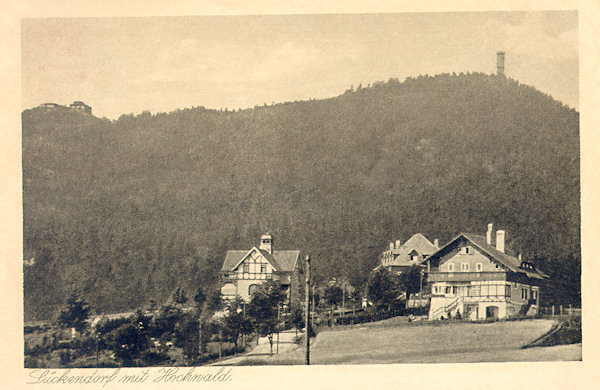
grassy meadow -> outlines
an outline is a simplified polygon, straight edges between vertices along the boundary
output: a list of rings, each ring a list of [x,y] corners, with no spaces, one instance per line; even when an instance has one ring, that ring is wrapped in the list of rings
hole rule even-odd
[[[488,323],[442,322],[418,322],[409,324],[399,317],[374,324],[358,325],[321,330],[311,345],[311,364],[373,364],[396,363],[456,363],[479,362],[536,361],[581,360],[581,344],[564,345],[521,349],[527,344],[548,332],[554,324],[554,320],[542,319]],[[304,350],[302,345],[293,350],[268,358],[250,358],[237,362],[238,365],[271,365],[304,364]]]

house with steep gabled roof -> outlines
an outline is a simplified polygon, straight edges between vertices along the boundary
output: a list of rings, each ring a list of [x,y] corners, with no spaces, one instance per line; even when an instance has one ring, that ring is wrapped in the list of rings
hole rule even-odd
[[[429,319],[439,319],[459,316],[466,319],[477,320],[507,318],[519,315],[536,315],[539,309],[541,283],[549,277],[529,262],[509,252],[505,245],[505,231],[499,230],[493,235],[493,224],[489,224],[486,237],[462,232],[427,258],[427,281],[431,288]]]
[[[413,266],[422,266],[426,258],[438,250],[438,242],[436,238],[433,245],[422,233],[417,233],[407,240],[404,244],[400,245],[400,239],[389,243],[389,249],[383,252],[380,257],[380,267],[386,268],[392,272],[399,273]]]
[[[265,233],[261,238],[260,246],[245,250],[232,250],[228,251],[221,269],[221,295],[223,299],[232,299],[237,296],[241,297],[244,301],[249,302],[253,293],[258,286],[268,280],[278,281],[286,293],[289,303],[299,301],[300,250],[274,250],[273,239],[270,233]]]

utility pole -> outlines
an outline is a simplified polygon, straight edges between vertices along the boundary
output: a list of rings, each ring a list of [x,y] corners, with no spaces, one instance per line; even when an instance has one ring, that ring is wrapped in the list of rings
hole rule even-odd
[[[306,278],[305,299],[306,311],[305,322],[306,332],[305,336],[306,358],[306,365],[310,365],[310,256],[307,254],[305,258],[306,262]]]
[[[345,317],[345,301],[346,295],[345,297],[346,290],[345,292],[346,286],[346,281],[347,280],[343,279],[343,283],[342,287],[343,291],[342,310],[342,317]]]

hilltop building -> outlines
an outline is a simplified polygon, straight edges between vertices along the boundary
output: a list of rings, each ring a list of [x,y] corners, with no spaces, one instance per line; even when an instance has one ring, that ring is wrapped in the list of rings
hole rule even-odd
[[[505,231],[499,230],[493,235],[493,224],[489,224],[486,237],[462,232],[426,259],[427,280],[431,287],[431,297],[429,319],[436,319],[454,317],[459,313],[462,318],[475,320],[507,318],[517,315],[534,315],[538,313],[540,297],[540,286],[548,276],[539,270],[531,263],[509,254],[505,245]]]
[[[47,103],[44,103],[40,104],[40,107],[45,109],[47,111],[51,111],[56,109],[60,107],[66,107],[56,103],[52,103],[51,102]]]
[[[81,101],[74,101],[71,105],[70,103],[70,108],[74,110],[83,112],[89,114],[93,113],[92,112],[92,108]]]
[[[54,111],[60,109],[68,109],[92,115],[92,108],[83,102],[81,101],[75,101],[68,106],[62,105],[55,103],[50,102],[46,103],[42,103],[39,107],[44,109],[47,111]]]
[[[380,257],[380,267],[386,268],[392,272],[399,273],[413,266],[423,266],[424,261],[432,254],[438,250],[438,240],[436,239],[433,244],[422,234],[418,233],[407,240],[404,244],[400,245],[400,239],[389,243],[389,249],[383,252]]]
[[[231,250],[227,252],[221,271],[221,295],[223,299],[232,299],[239,295],[244,301],[249,302],[253,293],[258,286],[268,280],[274,280],[279,282],[287,295],[288,303],[299,301],[299,295],[300,250],[274,250],[273,238],[268,232],[261,236],[260,246],[245,250]]]

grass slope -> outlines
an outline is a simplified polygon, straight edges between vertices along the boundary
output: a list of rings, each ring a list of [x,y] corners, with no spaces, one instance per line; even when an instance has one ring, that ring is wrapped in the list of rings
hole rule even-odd
[[[394,363],[452,363],[520,361],[581,360],[581,345],[563,346],[544,348],[519,349],[524,345],[549,331],[553,324],[553,320],[540,319],[532,320],[488,323],[427,323],[408,325],[399,325],[389,321],[379,326],[353,326],[320,332],[311,347],[311,364],[371,364]],[[260,361],[255,359],[239,363],[241,365],[276,364],[303,364],[303,350],[300,346],[294,351]]]

